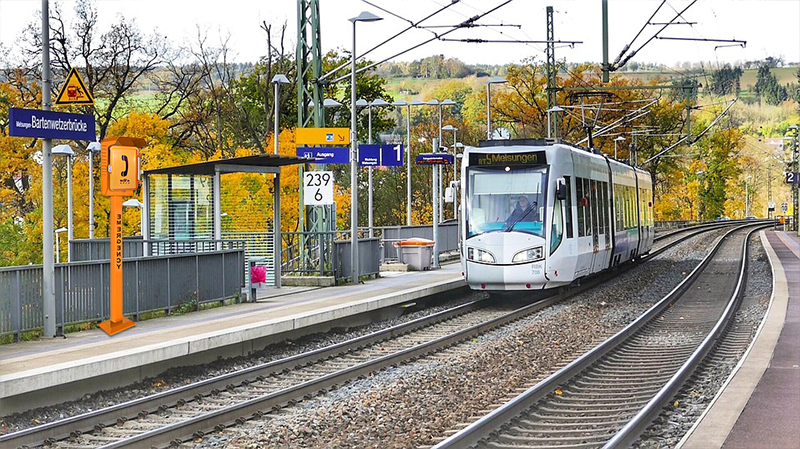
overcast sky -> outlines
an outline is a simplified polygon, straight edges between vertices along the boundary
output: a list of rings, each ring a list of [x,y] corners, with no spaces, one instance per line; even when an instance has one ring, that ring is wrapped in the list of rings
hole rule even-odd
[[[632,60],[671,64],[684,61],[732,62],[782,56],[789,62],[800,62],[800,0],[698,0],[683,16],[686,21],[697,22],[693,25],[675,25],[664,31],[661,36],[747,40],[746,48],[728,47],[715,49],[715,43],[654,40]],[[262,21],[275,25],[288,24],[287,43],[292,52],[296,39],[296,2],[288,0],[98,0],[100,23],[109,24],[118,20],[135,20],[145,32],[157,31],[176,43],[190,43],[196,40],[198,26],[213,42],[219,42],[219,35],[229,36],[237,61],[254,61],[265,52],[265,33],[259,27]],[[555,39],[584,41],[573,48],[557,48],[556,56],[571,62],[601,61],[601,0],[515,0],[476,22],[489,25],[508,24],[522,27],[489,27],[457,30],[446,37],[459,39],[466,38],[532,40],[545,40],[545,6],[555,6]],[[360,0],[320,0],[322,45],[324,50],[352,47],[352,25],[346,20],[366,10],[385,18],[382,22],[358,24],[358,54],[408,27],[408,23]],[[544,59],[543,44],[476,44],[434,41],[394,59],[408,61],[436,54],[457,58],[468,63],[502,64],[516,62],[530,56]],[[610,30],[610,60],[636,35],[662,0],[609,0]],[[16,39],[27,23],[37,19],[41,0],[0,0],[0,44],[13,48]],[[374,4],[404,18],[416,22],[451,1],[447,0],[369,0]],[[502,4],[506,0],[463,0],[423,24],[434,25],[452,25]],[[433,37],[430,31],[414,29],[370,54],[370,59],[380,61]],[[689,4],[690,0],[668,0],[654,18],[653,22],[667,22]],[[647,26],[633,47],[643,44],[660,27]],[[74,0],[63,0],[61,5],[67,19],[73,19]],[[438,28],[433,30],[440,33],[448,28]]]

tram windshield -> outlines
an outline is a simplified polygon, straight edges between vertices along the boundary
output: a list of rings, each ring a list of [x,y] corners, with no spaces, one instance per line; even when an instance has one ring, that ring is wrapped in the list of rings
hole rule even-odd
[[[513,231],[524,232],[544,237],[547,167],[530,168],[486,167],[468,167],[468,174],[466,220],[468,238],[487,232],[509,232]]]

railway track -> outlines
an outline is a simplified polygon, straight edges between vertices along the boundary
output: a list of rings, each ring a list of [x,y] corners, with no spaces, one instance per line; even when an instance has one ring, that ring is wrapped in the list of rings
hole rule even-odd
[[[488,301],[477,301],[368,335],[325,348],[227,374],[150,396],[6,435],[0,436],[0,447],[30,447],[43,446],[67,448],[108,447],[146,447],[175,444],[236,423],[326,391],[345,382],[390,366],[427,355],[518,319],[607,280],[607,276],[584,283],[581,288],[571,290],[513,311],[487,307]],[[693,237],[707,229],[681,230],[680,235],[670,234],[669,243],[661,245],[644,260],[649,259],[680,241]]]
[[[681,387],[726,329],[744,290],[747,261],[747,241],[761,224],[738,226],[726,234],[695,270],[677,287],[638,319],[607,340],[520,395],[436,445],[436,449],[469,447],[510,449],[542,447],[624,447],[632,444]]]

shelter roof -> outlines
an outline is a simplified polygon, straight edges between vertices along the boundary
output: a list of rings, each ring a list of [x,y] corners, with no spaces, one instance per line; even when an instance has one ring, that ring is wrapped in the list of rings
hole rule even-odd
[[[213,175],[217,172],[223,173],[242,172],[249,172],[272,173],[279,171],[280,167],[284,166],[295,165],[306,163],[313,163],[316,159],[270,154],[260,154],[258,155],[246,156],[234,158],[215,160],[191,164],[148,170],[144,172],[145,175],[162,174],[191,175]]]

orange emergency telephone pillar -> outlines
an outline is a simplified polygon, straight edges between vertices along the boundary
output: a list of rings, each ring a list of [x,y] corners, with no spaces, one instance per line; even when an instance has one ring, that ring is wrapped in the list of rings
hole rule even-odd
[[[111,335],[118,333],[136,324],[123,316],[123,280],[122,213],[122,196],[132,196],[139,185],[139,149],[145,145],[145,139],[126,137],[105,138],[101,143],[101,193],[110,197],[110,278],[109,282],[110,296],[110,320],[100,323],[99,327]]]

